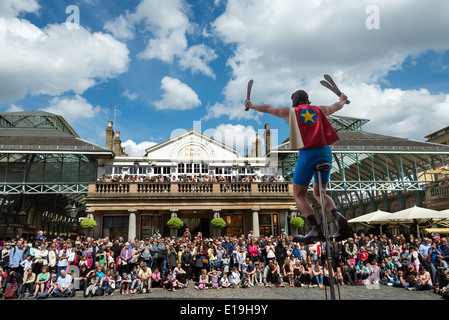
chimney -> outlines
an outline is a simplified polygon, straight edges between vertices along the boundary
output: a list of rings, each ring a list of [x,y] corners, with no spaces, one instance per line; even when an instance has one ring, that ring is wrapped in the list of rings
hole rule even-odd
[[[255,144],[256,148],[256,157],[260,157],[262,156],[262,152],[261,147],[262,149],[262,142],[258,133],[256,135],[256,140]]]
[[[112,150],[113,148],[114,131],[113,130],[113,123],[112,121],[108,121],[108,126],[105,131],[106,131],[106,148]]]
[[[122,150],[120,137],[120,133],[121,132],[117,131],[114,140],[114,150],[113,150],[116,156],[121,156],[122,154]]]
[[[265,124],[264,141],[265,139],[265,155],[268,155],[271,149],[271,131],[269,127],[269,124]]]

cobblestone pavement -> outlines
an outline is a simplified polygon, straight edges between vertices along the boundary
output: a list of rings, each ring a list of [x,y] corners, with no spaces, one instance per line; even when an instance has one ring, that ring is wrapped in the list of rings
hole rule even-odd
[[[84,298],[81,291],[77,291],[75,297],[71,298],[60,298],[52,297],[47,300],[74,300],[87,301],[104,300],[108,301],[145,300],[249,300],[283,300],[287,301],[296,300],[326,300],[326,293],[328,301],[330,298],[330,289],[316,288],[276,287],[271,288],[260,286],[261,287],[216,289],[196,290],[191,283],[187,288],[171,292],[165,289],[159,288],[153,288],[151,293],[122,295],[116,290],[114,296],[105,296]],[[342,286],[335,288],[336,300],[385,300],[389,301],[408,300],[444,300],[441,296],[429,291],[410,291],[406,289],[396,288],[381,285],[377,288],[368,289],[366,286]]]

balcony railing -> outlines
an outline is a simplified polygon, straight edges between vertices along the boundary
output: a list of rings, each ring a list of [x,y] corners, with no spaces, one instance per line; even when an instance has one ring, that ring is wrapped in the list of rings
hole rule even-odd
[[[286,182],[264,182],[260,183],[242,182],[93,182],[89,184],[89,195],[102,194],[120,194],[124,195],[129,194],[151,195],[164,194],[177,194],[181,195],[186,194],[245,194],[245,193],[292,195],[292,183]]]

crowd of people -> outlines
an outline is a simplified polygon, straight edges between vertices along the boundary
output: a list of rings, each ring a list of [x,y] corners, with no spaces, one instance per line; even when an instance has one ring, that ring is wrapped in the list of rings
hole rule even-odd
[[[283,182],[283,180],[279,175],[278,177],[265,175],[261,176],[257,175],[230,176],[212,175],[201,175],[203,174],[193,175],[181,174],[177,176],[173,175],[163,175],[161,174],[152,176],[144,175],[130,175],[126,174],[122,175],[108,175],[104,174],[98,177],[97,182],[256,182]]]
[[[158,231],[151,238],[141,239],[78,238],[73,240],[59,238],[47,239],[40,231],[35,240],[13,239],[3,242],[1,254],[1,271],[2,291],[4,298],[12,286],[16,287],[17,298],[37,298],[53,296],[62,297],[74,296],[76,291],[75,280],[79,281],[79,290],[85,298],[100,295],[151,293],[153,288],[164,288],[173,292],[191,286],[198,290],[232,288],[250,288],[256,286],[322,288],[328,285],[332,274],[336,285],[383,285],[411,290],[432,290],[446,298],[449,293],[449,249],[446,238],[441,238],[437,235],[418,239],[411,235],[407,238],[401,235],[390,238],[385,235],[357,234],[341,242],[332,242],[329,247],[332,269],[328,264],[326,244],[320,242],[310,245],[299,245],[283,232],[280,236],[255,236],[251,231],[247,236],[206,238],[199,233],[193,236],[187,228],[181,238],[162,237]]]

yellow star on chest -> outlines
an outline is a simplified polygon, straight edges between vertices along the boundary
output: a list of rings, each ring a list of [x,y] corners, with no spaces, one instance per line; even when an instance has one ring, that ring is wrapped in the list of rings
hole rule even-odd
[[[303,117],[304,117],[304,123],[307,123],[307,121],[312,121],[310,122],[314,123],[313,117],[315,116],[315,113],[309,113],[309,110],[305,110],[307,111],[303,114],[299,114]]]

